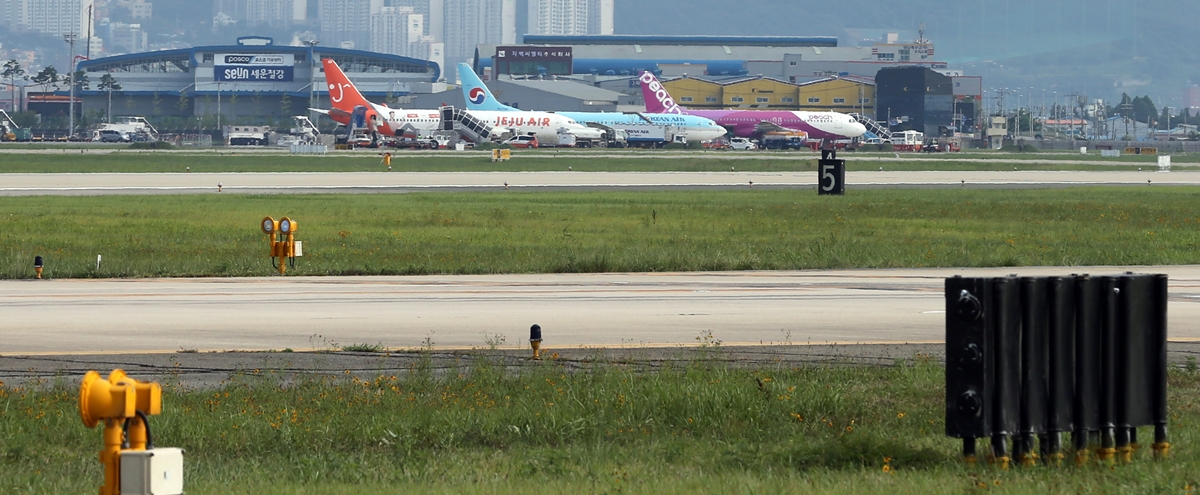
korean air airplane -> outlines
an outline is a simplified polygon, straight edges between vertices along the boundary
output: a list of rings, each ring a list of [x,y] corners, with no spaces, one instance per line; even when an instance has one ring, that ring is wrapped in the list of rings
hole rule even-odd
[[[677,114],[632,114],[612,112],[554,112],[555,114],[569,118],[581,123],[594,123],[616,128],[624,126],[643,126],[650,124],[661,126],[671,126],[679,130],[690,141],[706,141],[718,138],[726,134],[727,130],[709,118]],[[458,71],[468,109],[474,112],[483,111],[519,111],[519,109],[500,103],[492,94],[485,84],[477,76],[469,64],[459,63]]]
[[[643,71],[640,80],[647,110],[650,114],[669,114],[698,116],[710,118],[720,125],[728,129],[737,137],[755,137],[767,132],[788,131],[795,131],[807,133],[809,139],[826,140],[835,140],[861,137],[866,131],[866,127],[848,115],[835,112],[786,111],[780,110],[689,110],[678,106],[671,96],[652,73]]]

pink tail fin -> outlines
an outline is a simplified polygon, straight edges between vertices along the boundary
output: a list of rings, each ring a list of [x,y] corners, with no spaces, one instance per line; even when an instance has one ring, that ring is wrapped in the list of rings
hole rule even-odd
[[[646,107],[648,113],[670,113],[681,114],[681,110],[667,91],[652,73],[647,71],[642,73],[639,79],[641,85]]]

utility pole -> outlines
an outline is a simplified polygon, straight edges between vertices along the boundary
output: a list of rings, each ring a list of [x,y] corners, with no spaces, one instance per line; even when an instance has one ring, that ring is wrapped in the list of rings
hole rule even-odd
[[[93,35],[92,31],[93,27],[93,12],[94,4],[90,4],[88,7],[88,32],[86,40],[86,47],[85,51],[87,60],[90,60],[90,52],[91,40]]]
[[[1129,113],[1132,108],[1132,104],[1129,102],[1123,102],[1120,106],[1123,111],[1123,121],[1125,124],[1125,137],[1129,136]]]
[[[1057,122],[1058,118],[1057,116],[1059,112],[1058,109],[1058,98],[1057,91],[1053,91],[1054,101],[1054,105],[1051,112],[1052,119],[1056,121],[1056,140],[1058,137],[1057,132],[1061,125],[1061,123]]]
[[[75,54],[74,47],[79,35],[75,33],[69,33],[64,35],[64,41],[70,45],[70,57],[68,81],[70,89],[69,92],[70,97],[69,102],[69,112],[68,141],[74,135],[74,117],[75,97],[74,70],[75,62]]]
[[[314,58],[314,48],[319,42],[319,40],[312,39],[314,40],[303,40],[302,42],[309,48],[310,78],[310,85],[309,83],[310,93],[308,103],[308,108],[314,108],[315,106],[313,102],[315,91],[317,68],[319,65]],[[311,115],[310,111],[306,110],[304,115]]]
[[[1072,106],[1071,118],[1071,122],[1070,129],[1071,129],[1072,149],[1074,149],[1076,145],[1076,134],[1074,128],[1074,112],[1078,104],[1078,98],[1079,94],[1073,93],[1064,95],[1073,99],[1067,101],[1074,101],[1074,104]]]

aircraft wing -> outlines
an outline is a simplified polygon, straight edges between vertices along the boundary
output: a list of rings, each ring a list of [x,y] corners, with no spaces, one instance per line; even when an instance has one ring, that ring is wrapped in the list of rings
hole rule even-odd
[[[309,111],[321,114],[328,115],[330,114],[330,110],[326,109],[312,108],[308,108]]]
[[[798,132],[801,130],[783,127],[777,124],[766,121],[760,121],[756,126],[755,130],[759,133],[778,132]]]

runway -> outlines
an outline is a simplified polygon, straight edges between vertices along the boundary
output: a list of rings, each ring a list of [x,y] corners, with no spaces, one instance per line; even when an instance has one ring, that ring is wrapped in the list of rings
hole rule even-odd
[[[398,193],[422,191],[579,190],[686,189],[773,188],[816,188],[817,172],[562,172],[399,172],[359,173],[190,173],[0,174],[0,195],[188,194],[217,193],[219,184],[222,193]],[[1146,171],[851,171],[846,174],[847,188],[866,187],[1063,187],[1087,185],[1200,185],[1200,170],[1161,172],[1148,166]]]
[[[999,276],[1014,273],[1026,276],[1069,274],[1167,273],[1170,277],[1169,327],[1171,340],[1200,340],[1200,266],[1158,267],[1054,267],[677,273],[376,277],[286,277],[252,278],[0,281],[0,355],[42,354],[135,353],[223,350],[319,350],[354,344],[378,344],[391,348],[525,347],[530,324],[541,324],[548,347],[611,346],[673,346],[720,342],[726,346],[780,343],[940,343],[944,334],[943,279],[950,276]]]

